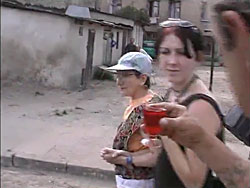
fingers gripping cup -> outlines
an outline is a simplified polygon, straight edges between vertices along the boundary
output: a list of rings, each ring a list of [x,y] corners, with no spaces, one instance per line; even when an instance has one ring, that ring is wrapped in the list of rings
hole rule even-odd
[[[162,130],[159,123],[161,118],[163,118],[167,116],[167,110],[163,108],[156,107],[148,105],[145,105],[143,109],[144,119],[145,128],[145,132],[150,135],[158,135]]]

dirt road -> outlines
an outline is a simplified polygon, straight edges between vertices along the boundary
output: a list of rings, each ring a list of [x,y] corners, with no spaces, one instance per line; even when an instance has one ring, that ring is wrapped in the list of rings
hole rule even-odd
[[[27,138],[34,139],[44,133],[44,135],[50,132],[51,128],[70,127],[74,126],[85,127],[86,132],[81,134],[93,134],[87,130],[99,131],[101,136],[94,139],[99,141],[99,145],[94,153],[104,146],[111,145],[116,128],[120,122],[121,116],[128,101],[122,98],[113,81],[93,81],[89,89],[80,92],[58,89],[46,88],[31,83],[11,82],[2,81],[2,139],[3,141],[1,150],[4,152],[7,150],[11,150],[24,142],[27,142]],[[227,80],[224,68],[216,67],[214,74],[213,92],[220,103],[224,113],[235,103],[234,98]],[[244,158],[248,158],[247,148],[227,131],[226,136],[226,140],[236,152],[240,152]],[[151,89],[163,94],[167,84],[166,78],[159,76],[154,78],[156,83]],[[209,83],[209,67],[200,67],[197,72],[201,79],[208,85]],[[34,128],[39,128],[40,132],[32,133]],[[88,142],[84,137],[82,142]]]

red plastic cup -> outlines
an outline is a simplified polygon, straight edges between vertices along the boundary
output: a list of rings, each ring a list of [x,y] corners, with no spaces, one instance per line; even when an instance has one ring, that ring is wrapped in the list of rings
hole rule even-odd
[[[145,105],[143,109],[144,119],[145,128],[145,132],[149,134],[150,135],[158,135],[162,130],[159,123],[160,119],[165,117],[167,116],[166,109],[162,108],[158,108],[147,105]]]

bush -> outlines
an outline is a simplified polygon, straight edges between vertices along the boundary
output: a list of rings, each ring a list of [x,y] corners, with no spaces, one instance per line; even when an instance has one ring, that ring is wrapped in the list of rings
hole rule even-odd
[[[129,19],[133,20],[142,24],[143,25],[147,25],[151,22],[150,21],[149,17],[144,9],[142,9],[138,10],[137,8],[130,6],[126,6],[128,7],[125,7],[117,11],[115,14],[116,15]]]

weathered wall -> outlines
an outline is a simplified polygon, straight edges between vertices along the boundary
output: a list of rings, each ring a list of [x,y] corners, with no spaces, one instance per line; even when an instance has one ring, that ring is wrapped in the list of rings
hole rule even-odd
[[[39,5],[47,7],[64,8],[65,8],[69,5],[76,5],[85,7],[89,7],[94,8],[99,5],[99,2],[97,2],[101,0],[15,0],[22,3],[27,3],[33,5]]]
[[[160,22],[164,21],[168,19],[168,14],[169,14],[168,12],[169,2],[165,0],[161,1],[160,0],[159,18],[160,16],[159,21]]]
[[[2,62],[1,78],[11,80],[33,80],[38,81],[45,85],[56,87],[73,88],[80,85],[81,69],[85,66],[86,56],[87,32],[83,32],[83,36],[79,36],[79,25],[74,24],[73,19],[49,14],[30,11],[26,11],[2,7],[1,10],[1,18],[2,30],[1,34],[2,48],[2,55],[1,64]],[[100,61],[99,62],[94,58],[98,64]]]
[[[1,31],[2,51],[1,61],[2,65],[1,73],[1,79],[13,81],[14,80],[20,80],[27,81],[29,80],[38,81],[44,85],[56,87],[73,88],[80,86],[81,74],[81,69],[86,67],[88,34],[89,29],[95,30],[95,35],[93,61],[93,66],[97,66],[103,64],[103,34],[106,27],[99,24],[95,24],[85,21],[82,23],[76,24],[73,19],[67,17],[44,13],[2,7],[1,11],[2,33]],[[116,63],[121,55],[122,49],[122,37],[123,29],[108,28],[114,33],[114,39],[116,39],[117,32],[119,32],[119,44],[118,48],[114,47],[112,53],[112,63]],[[79,34],[80,28],[82,28],[82,35]],[[131,25],[134,21],[127,20]]]
[[[99,12],[90,12],[91,16],[91,18],[96,19],[103,20],[111,22],[118,24],[123,24],[128,25],[134,28],[132,29],[134,30],[130,30],[132,37],[135,38],[135,43],[140,46],[142,46],[143,38],[143,30],[141,26],[135,23],[134,22],[133,20],[125,19],[126,18],[116,17],[111,15],[98,13]],[[112,62],[112,63],[116,61],[115,59],[120,56],[120,50],[118,53],[117,50],[113,48],[112,55],[114,50],[116,54],[117,53],[119,54],[115,55],[114,56]],[[122,35],[122,33],[120,33],[120,38]],[[127,40],[128,43],[129,39],[129,37]],[[120,46],[123,43],[121,42]],[[118,48],[122,49],[120,47]],[[116,38],[115,35],[114,37]],[[120,40],[122,41],[122,39]]]
[[[203,0],[184,0],[186,1],[182,1],[181,10],[181,18],[186,19],[191,21],[196,25],[203,30],[204,28],[204,26],[201,21],[201,13],[202,1],[205,1]],[[207,4],[207,18],[210,23],[206,24],[206,27],[211,29],[212,14],[212,8],[215,3],[221,1],[219,0],[206,0]]]
[[[100,11],[108,13],[110,12],[110,5],[112,1],[113,0],[98,0],[98,7]]]
[[[140,9],[144,9],[147,10],[148,8],[148,0],[123,0],[122,3],[122,7],[131,6],[135,7],[140,10]]]
[[[140,46],[141,47],[142,47],[143,41],[143,30],[141,26],[139,25],[135,25],[133,31],[132,36],[133,34],[133,38],[135,38],[135,44]]]

